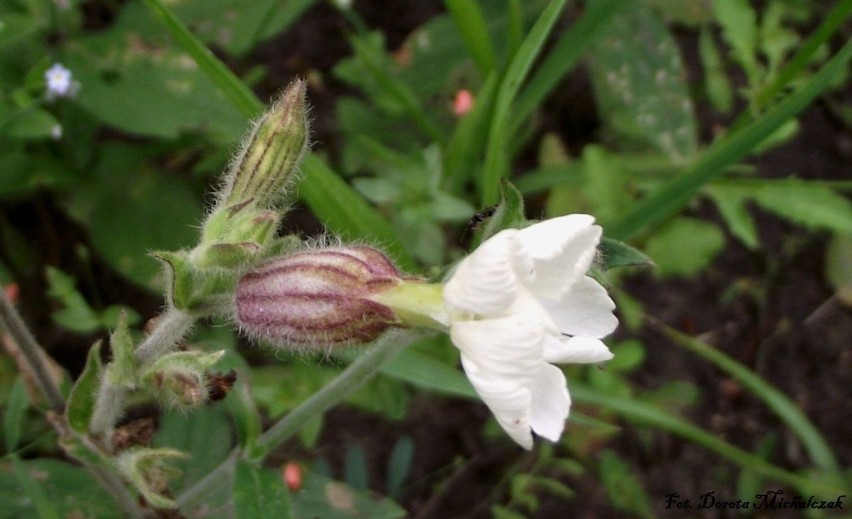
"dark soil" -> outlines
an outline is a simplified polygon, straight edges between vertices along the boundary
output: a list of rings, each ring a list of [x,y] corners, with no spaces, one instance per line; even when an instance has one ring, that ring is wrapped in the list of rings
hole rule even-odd
[[[826,437],[844,468],[852,463],[852,425],[847,412],[852,391],[852,311],[838,303],[823,276],[823,258],[827,235],[807,232],[755,208],[763,250],[752,253],[730,236],[725,250],[702,275],[688,279],[662,280],[645,271],[626,276],[623,289],[641,302],[646,312],[665,324],[703,338],[758,373],[795,401]],[[383,493],[390,446],[405,435],[415,441],[414,461],[399,501],[415,518],[490,518],[492,505],[509,502],[508,474],[529,469],[536,459],[504,437],[484,437],[482,430],[490,415],[482,403],[422,395],[413,401],[407,416],[398,422],[346,407],[330,411],[317,450],[300,455],[328,459],[340,477],[347,447],[359,445],[367,454],[371,488]],[[750,452],[772,439],[768,460],[788,470],[807,470],[809,456],[779,419],[739,384],[648,326],[634,333],[622,326],[614,339],[639,338],[647,348],[647,359],[631,380],[639,390],[657,388],[669,381],[686,380],[700,388],[700,402],[686,411],[686,417],[704,429]],[[704,515],[665,509],[665,496],[673,492],[693,500],[713,490],[720,499],[736,499],[739,468],[710,452],[672,436],[625,422],[620,432],[600,446],[614,451],[638,473],[655,514],[665,517],[735,517],[735,511],[710,510]],[[41,244],[31,270],[19,273],[22,309],[43,342],[72,373],[79,370],[92,339],[53,335],[41,266],[54,265],[69,273],[88,272],[89,266],[74,265],[74,246],[86,242],[85,230],[77,227],[46,194],[3,208],[5,223]],[[295,31],[259,47],[249,60],[266,64],[270,73],[258,93],[265,99],[296,75],[312,70],[326,72],[349,51],[342,21],[334,9],[322,2],[308,12]],[[803,114],[801,136],[754,162],[761,176],[780,177],[794,173],[808,179],[848,179],[852,155],[852,136],[820,102]],[[587,469],[583,475],[559,478],[576,493],[571,500],[540,491],[538,511],[517,508],[532,517],[632,517],[639,513],[615,509],[595,470],[595,451],[580,461]],[[589,87],[581,69],[548,101],[543,126],[558,132],[574,149],[594,140],[597,127]],[[443,9],[440,1],[355,2],[355,7],[371,26],[385,30],[390,48],[397,47],[411,30]],[[129,284],[95,257],[95,271],[104,303],[127,302],[129,293],[141,315],[154,316],[161,299]],[[349,91],[327,74],[322,88],[310,91],[317,147],[336,148],[333,98]],[[689,209],[693,216],[720,221],[713,207],[703,202]],[[296,225],[302,230],[320,228],[304,211]],[[703,135],[710,137],[716,121],[703,117]],[[694,49],[694,34],[681,34],[685,49]],[[800,517],[799,512],[777,511],[772,517]],[[568,458],[577,454],[559,446],[555,452]],[[785,489],[766,480],[760,489]],[[595,415],[595,409],[579,408],[586,415]],[[292,446],[279,459],[293,455]]]

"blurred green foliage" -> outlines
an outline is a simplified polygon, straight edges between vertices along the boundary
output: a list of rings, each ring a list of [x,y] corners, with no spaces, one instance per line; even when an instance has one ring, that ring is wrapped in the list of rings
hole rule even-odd
[[[303,167],[302,199],[330,232],[384,246],[410,271],[437,278],[465,251],[462,245],[540,214],[525,214],[522,194],[545,216],[587,211],[620,239],[629,239],[655,261],[654,276],[686,278],[702,274],[733,239],[751,250],[766,253],[755,218],[755,207],[795,225],[832,235],[825,273],[843,301],[849,305],[852,214],[848,183],[822,182],[791,168],[764,179],[739,161],[798,138],[796,115],[820,94],[831,107],[833,93],[849,87],[850,44],[834,46],[832,37],[852,13],[849,1],[839,1],[827,15],[814,3],[787,0],[691,2],[677,0],[587,1],[569,24],[563,16],[565,1],[447,1],[445,11],[413,30],[400,48],[390,51],[381,31],[370,29],[356,9],[342,8],[337,14],[352,51],[327,72],[308,70],[310,86],[321,91],[325,82],[342,82],[345,93],[331,99],[340,145],[334,154],[318,143]],[[110,20],[93,20],[78,1],[0,0],[0,204],[19,204],[45,193],[87,231],[96,255],[132,282],[158,292],[168,283],[147,252],[190,246],[204,213],[204,196],[247,126],[248,111],[258,103],[220,87],[234,77],[214,77],[145,2],[91,2],[110,10]],[[560,446],[541,445],[527,462],[515,464],[501,483],[505,497],[491,509],[497,518],[534,515],[542,496],[577,499],[568,482],[584,474],[599,478],[613,509],[637,517],[653,517],[655,508],[635,467],[606,445],[622,419],[683,437],[747,468],[737,484],[752,490],[766,476],[809,492],[805,478],[770,465],[771,441],[755,455],[699,431],[682,417],[701,393],[691,382],[673,380],[654,390],[639,390],[629,375],[642,367],[646,345],[631,339],[612,345],[616,356],[603,371],[571,369],[576,404],[572,419],[583,435],[568,434]],[[191,414],[163,412],[152,444],[190,452],[171,488],[179,500],[218,468],[236,445],[250,446],[260,433],[262,418],[278,419],[334,378],[348,356],[245,359],[227,329],[211,328],[195,334],[194,345],[224,344],[230,351],[217,367],[239,371],[239,382],[225,402]],[[305,471],[301,491],[287,492],[278,473],[246,459],[235,465],[230,487],[204,506],[235,517],[402,517],[406,512],[391,500],[404,496],[417,445],[405,436],[389,447],[384,499],[369,493],[363,450],[348,445],[344,474],[328,474],[319,462]],[[0,463],[0,496],[6,517],[115,517],[115,507],[94,477],[42,447],[55,439],[28,404],[23,384],[6,358],[0,359],[5,458]],[[268,77],[271,66],[252,55],[259,45],[294,30],[314,1],[185,0],[165,3],[180,23],[231,65],[244,87]],[[468,398],[475,397],[445,337],[426,337],[384,367],[384,375],[350,396],[348,403],[391,420],[404,417],[417,390]],[[547,95],[566,87],[581,57],[589,74],[599,128],[593,142],[565,142],[567,136],[535,126],[548,112]],[[135,303],[100,306],[66,273],[52,267],[43,273],[58,329],[88,332],[117,327],[119,310]],[[748,388],[779,416],[795,416],[795,436],[818,453],[816,482],[843,489],[819,432],[759,380]],[[0,219],[0,280],[7,285],[39,255],[25,232]],[[74,96],[47,99],[44,72],[56,62],[68,67],[80,89]],[[642,321],[642,307],[626,294],[615,293],[629,328]],[[319,416],[301,429],[300,447],[315,448],[324,422]],[[699,107],[721,122],[740,115],[711,137],[700,133]],[[453,113],[453,99],[460,90],[470,91],[475,102],[470,113]],[[697,353],[720,369],[752,381],[757,375],[721,360]],[[697,46],[688,63],[677,32],[690,32]],[[694,207],[709,200],[720,217],[706,220]],[[494,214],[479,221],[477,214],[499,198]],[[730,143],[753,129],[743,150]],[[147,317],[129,312],[131,326]],[[848,106],[835,110],[849,122]],[[97,349],[89,366],[100,368]]]

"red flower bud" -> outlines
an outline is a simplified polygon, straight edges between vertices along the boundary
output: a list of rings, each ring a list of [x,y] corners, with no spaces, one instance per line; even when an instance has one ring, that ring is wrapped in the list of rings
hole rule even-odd
[[[271,260],[241,278],[236,287],[236,317],[243,331],[254,337],[279,345],[338,345],[372,341],[390,326],[400,325],[400,320],[390,308],[374,301],[370,297],[395,286],[405,279],[387,257],[377,250],[363,246],[343,246],[299,252]]]

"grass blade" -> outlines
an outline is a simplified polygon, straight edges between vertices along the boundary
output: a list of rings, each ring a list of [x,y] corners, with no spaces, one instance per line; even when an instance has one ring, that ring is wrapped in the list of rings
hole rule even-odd
[[[482,183],[482,206],[488,206],[496,203],[499,197],[499,180],[505,177],[511,160],[507,152],[513,117],[511,113],[511,107],[517,93],[528,74],[565,5],[567,0],[552,0],[544,10],[512,59],[498,90],[495,106],[490,125]]]
[[[321,216],[323,223],[344,239],[366,239],[370,243],[379,245],[405,268],[411,270],[414,266],[414,262],[402,247],[388,221],[376,212],[369,204],[318,157],[312,155],[305,158],[301,164],[304,180],[300,184],[299,195],[311,208],[317,216]]]
[[[496,60],[493,45],[487,29],[484,17],[478,3],[472,0],[445,0],[445,4],[455,23],[466,47],[477,67],[484,76],[496,68]]]
[[[345,235],[351,239],[364,238],[381,244],[389,248],[389,252],[406,267],[412,267],[412,261],[402,248],[388,222],[365,201],[363,197],[338,177],[316,157],[308,156],[301,165],[306,177],[299,187],[302,196],[316,216],[326,225],[329,231]],[[263,110],[264,106],[247,86],[197,39],[180,20],[176,18],[160,0],[144,0],[170,31],[179,44],[222,91],[228,100],[247,117],[254,117]]]
[[[242,114],[249,118],[254,117],[263,111],[264,106],[247,86],[236,76],[197,38],[188,29],[160,0],[145,0],[146,4],[162,22],[170,32],[180,47],[184,49],[207,75],[211,79]]]
[[[766,404],[798,437],[816,465],[823,470],[831,472],[839,472],[839,465],[831,449],[819,431],[810,420],[786,395],[749,369],[720,351],[701,341],[677,331],[660,323],[654,323],[654,326],[675,343],[698,355],[734,378]]]
[[[699,190],[703,185],[724,172],[726,168],[738,162],[783,124],[801,112],[843,72],[852,56],[852,41],[845,44],[812,78],[808,83],[762,116],[740,130],[732,133],[711,145],[682,175],[668,182],[638,202],[607,229],[608,236],[621,241],[625,241],[647,227],[660,223],[680,210]]]

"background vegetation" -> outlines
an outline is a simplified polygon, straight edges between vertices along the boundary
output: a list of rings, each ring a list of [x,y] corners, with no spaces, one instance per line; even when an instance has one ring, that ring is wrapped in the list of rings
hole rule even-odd
[[[173,497],[186,517],[549,517],[585,513],[596,517],[719,516],[728,510],[667,511],[667,493],[698,501],[707,491],[727,502],[773,491],[832,501],[850,489],[849,396],[852,278],[850,19],[852,1],[812,2],[795,0],[686,2],[675,0],[364,2],[192,0],[169,1],[0,0],[0,279],[67,386],[81,374],[92,343],[107,338],[124,309],[136,336],[163,305],[164,271],[147,252],[192,246],[212,188],[249,123],[270,97],[297,76],[307,78],[313,119],[313,153],[303,162],[297,207],[283,223],[283,230],[310,236],[324,232],[383,246],[407,271],[437,278],[475,242],[480,211],[499,203],[503,178],[516,185],[531,219],[584,211],[596,216],[610,238],[629,242],[652,258],[656,267],[614,270],[607,275],[622,325],[610,344],[617,357],[602,369],[566,367],[575,407],[562,442],[523,452],[501,434],[457,367],[457,353],[444,336],[422,338],[385,366],[380,376],[258,463],[238,462],[224,489],[203,480],[238,447],[332,380],[353,355],[307,359],[247,344],[220,321],[197,329],[187,348],[229,351],[212,371],[238,375],[226,398],[186,413],[140,401],[124,419],[129,443],[189,452],[168,490]],[[20,370],[16,343],[4,333],[0,370],[3,452],[0,468],[1,517],[118,517],[113,499],[60,443],[43,399]],[[44,73],[56,62],[68,67],[79,87],[75,96],[46,99]],[[286,491],[281,470],[288,465],[302,480]],[[462,90],[475,99],[469,112],[454,103]],[[822,511],[785,510],[790,518]]]

